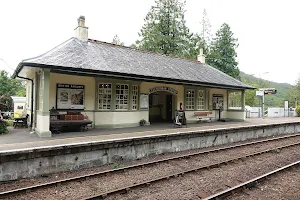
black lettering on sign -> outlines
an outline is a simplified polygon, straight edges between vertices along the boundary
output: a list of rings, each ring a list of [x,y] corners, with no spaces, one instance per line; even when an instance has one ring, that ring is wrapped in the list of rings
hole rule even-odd
[[[150,89],[150,93],[152,93],[160,91],[167,91],[171,93],[176,94],[178,93],[178,91],[172,88],[163,86],[159,86],[161,87],[155,87]]]
[[[62,88],[77,89],[84,89],[84,85],[80,85],[66,84],[57,84],[57,88]]]

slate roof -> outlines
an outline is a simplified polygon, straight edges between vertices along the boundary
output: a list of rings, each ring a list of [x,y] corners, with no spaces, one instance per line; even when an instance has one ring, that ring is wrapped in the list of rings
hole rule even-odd
[[[193,61],[180,58],[172,57],[154,53],[137,50],[132,48],[124,47],[108,43],[96,41],[94,40],[82,41],[76,38],[70,38],[70,39],[44,54],[34,58],[24,60],[20,63],[13,76],[16,77],[24,65],[25,66],[35,66],[59,69],[70,69],[73,71],[90,71],[111,74],[121,74],[130,77],[145,77],[160,80],[165,80],[184,83],[195,84],[202,84],[219,86],[223,86],[231,88],[247,89],[252,89],[252,87],[245,84],[210,66],[206,64],[199,63],[198,61]]]

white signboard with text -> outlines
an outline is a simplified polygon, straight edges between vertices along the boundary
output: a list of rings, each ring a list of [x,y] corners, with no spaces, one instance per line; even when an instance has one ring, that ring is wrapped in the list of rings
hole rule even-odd
[[[143,110],[148,110],[149,108],[149,95],[147,94],[140,94],[140,109]]]

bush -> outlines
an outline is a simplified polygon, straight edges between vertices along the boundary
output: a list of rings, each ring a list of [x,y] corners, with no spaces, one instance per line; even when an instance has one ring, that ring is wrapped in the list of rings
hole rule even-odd
[[[4,134],[8,133],[8,129],[7,128],[8,124],[3,120],[0,119],[0,134]]]
[[[296,108],[296,111],[297,117],[300,117],[300,106],[299,104]]]
[[[5,120],[8,127],[9,126],[13,126],[13,121],[15,120],[12,120],[8,119],[10,120]]]

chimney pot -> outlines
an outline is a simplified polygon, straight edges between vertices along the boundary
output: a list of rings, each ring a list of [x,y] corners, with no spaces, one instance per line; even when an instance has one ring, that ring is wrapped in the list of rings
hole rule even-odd
[[[85,27],[85,17],[84,16],[80,16],[78,19],[78,26]]]
[[[84,16],[80,16],[78,19],[78,25],[75,29],[75,37],[77,37],[79,39],[83,41],[87,41],[88,39],[88,27],[85,26],[85,18]]]

